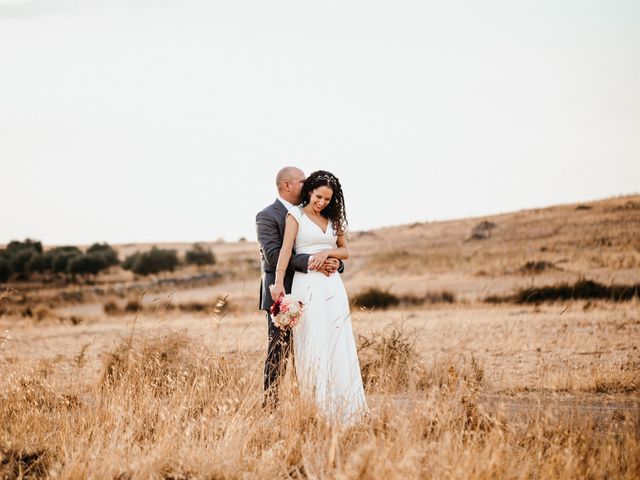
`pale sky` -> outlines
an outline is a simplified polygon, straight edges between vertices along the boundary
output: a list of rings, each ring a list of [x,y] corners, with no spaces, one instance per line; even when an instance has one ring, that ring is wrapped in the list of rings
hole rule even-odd
[[[640,192],[640,1],[572,1],[340,1],[46,0],[0,0],[0,243],[31,236],[48,244],[110,243],[255,239],[254,214],[275,199],[274,177],[280,166],[297,165],[308,173],[321,168],[334,172],[343,183],[351,229],[358,230],[403,223],[475,216]]]

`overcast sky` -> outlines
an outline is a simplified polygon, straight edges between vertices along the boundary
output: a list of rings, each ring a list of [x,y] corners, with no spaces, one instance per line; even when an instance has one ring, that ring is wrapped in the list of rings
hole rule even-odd
[[[402,1],[282,1],[0,0],[0,243],[31,236],[48,244],[107,242],[179,241],[255,239],[255,213],[275,198],[274,176],[279,168],[293,163],[307,172],[326,168],[342,179],[350,224],[354,230],[411,222],[473,216],[640,192],[640,1]]]

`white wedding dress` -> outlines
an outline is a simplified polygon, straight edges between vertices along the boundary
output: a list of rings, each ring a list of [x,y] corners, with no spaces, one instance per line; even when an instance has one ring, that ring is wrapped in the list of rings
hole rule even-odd
[[[319,272],[310,271],[306,273],[295,272],[291,293],[304,303],[303,316],[293,330],[293,339],[295,370],[301,394],[315,401],[320,411],[333,423],[348,425],[358,421],[367,410],[366,402],[354,337],[352,330],[348,298],[341,277],[338,273],[327,276]],[[337,237],[330,221],[326,233],[298,207],[294,207],[288,212],[298,221],[298,230],[294,247],[296,253],[314,254],[324,250],[336,248]]]

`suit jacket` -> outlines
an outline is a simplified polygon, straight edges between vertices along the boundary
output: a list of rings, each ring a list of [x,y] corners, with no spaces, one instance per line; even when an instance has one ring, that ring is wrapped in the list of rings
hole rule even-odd
[[[262,279],[260,290],[259,308],[263,310],[269,310],[273,302],[269,288],[275,281],[275,272],[284,236],[285,222],[288,210],[277,198],[276,201],[258,213],[256,217],[256,225],[258,241],[260,246]],[[295,270],[306,273],[310,254],[297,254],[293,251],[284,279],[285,292],[290,293]]]

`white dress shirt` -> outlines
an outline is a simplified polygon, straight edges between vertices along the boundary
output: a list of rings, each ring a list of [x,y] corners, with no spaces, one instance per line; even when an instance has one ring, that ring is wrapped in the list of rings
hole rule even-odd
[[[289,210],[294,207],[294,205],[287,201],[282,198],[283,197],[277,196],[278,200]]]

